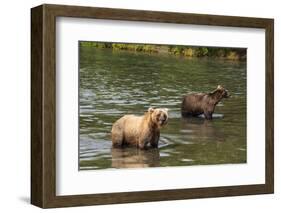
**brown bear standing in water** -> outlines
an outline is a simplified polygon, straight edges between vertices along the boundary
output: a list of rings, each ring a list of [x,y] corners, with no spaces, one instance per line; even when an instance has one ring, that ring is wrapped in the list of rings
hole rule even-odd
[[[124,116],[118,120],[113,124],[111,132],[112,136],[112,145],[115,147],[121,147],[125,145],[134,145],[142,149],[147,148],[148,143],[152,147],[158,147],[158,143],[160,134],[160,128],[167,124],[168,118],[168,109],[164,108],[160,108],[156,109],[150,107],[147,112],[143,116],[127,115]]]
[[[182,116],[198,116],[202,114],[204,114],[205,118],[209,120],[212,119],[212,115],[215,109],[215,107],[219,102],[222,98],[226,98],[230,97],[227,90],[220,85],[218,85],[217,89],[212,92],[208,93],[195,93],[189,94],[183,97],[182,105],[181,108]]]

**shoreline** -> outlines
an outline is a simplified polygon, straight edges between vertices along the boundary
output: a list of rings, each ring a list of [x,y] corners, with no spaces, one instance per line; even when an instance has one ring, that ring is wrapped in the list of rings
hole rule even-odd
[[[101,49],[111,49],[114,51],[124,51],[141,52],[145,53],[164,54],[177,56],[189,58],[194,58],[211,57],[224,59],[228,60],[239,61],[245,61],[247,57],[246,56],[246,48],[232,48],[210,47],[196,47],[192,46],[170,45],[165,45],[143,44],[127,44],[123,43],[97,42],[81,41],[83,42],[79,42],[79,47],[93,47]]]

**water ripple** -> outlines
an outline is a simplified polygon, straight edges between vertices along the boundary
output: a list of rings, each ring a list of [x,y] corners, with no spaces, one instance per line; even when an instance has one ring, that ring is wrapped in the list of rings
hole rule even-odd
[[[228,61],[209,59],[189,59],[177,57],[125,52],[113,52],[105,50],[98,50],[91,48],[85,48],[80,55],[80,88],[79,93],[80,115],[79,119],[80,133],[80,169],[122,168],[158,166],[208,164],[246,162],[246,63],[233,63]],[[114,150],[111,146],[111,126],[119,118],[126,114],[142,115],[150,106],[157,107],[164,107],[169,109],[169,124],[162,129],[159,144],[159,149],[146,151],[145,152],[131,148],[124,150]],[[232,95],[229,99],[224,100],[217,105],[212,121],[206,121],[204,117],[183,119],[180,112],[180,108],[182,96],[190,92],[198,92],[211,91],[219,84],[224,85]]]

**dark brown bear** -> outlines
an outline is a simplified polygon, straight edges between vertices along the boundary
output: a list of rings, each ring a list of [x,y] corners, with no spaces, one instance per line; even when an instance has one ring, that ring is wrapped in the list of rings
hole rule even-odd
[[[220,85],[218,85],[217,89],[212,92],[208,93],[192,93],[187,95],[183,97],[182,105],[181,108],[182,116],[198,116],[202,114],[204,114],[205,118],[209,120],[212,119],[212,115],[215,109],[215,106],[219,103],[222,98],[228,98],[229,96],[228,91]]]

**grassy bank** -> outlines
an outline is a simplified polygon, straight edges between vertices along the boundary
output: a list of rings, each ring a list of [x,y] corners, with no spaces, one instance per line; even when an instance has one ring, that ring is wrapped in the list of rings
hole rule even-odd
[[[135,44],[113,43],[109,43],[92,42],[84,41],[79,43],[81,46],[86,47],[107,48],[116,51],[123,50],[139,52],[156,53],[170,54],[179,56],[188,57],[214,57],[223,58],[231,60],[246,60],[246,49],[240,48],[228,48],[206,47],[193,47],[189,46],[169,45],[164,45],[142,44]]]

